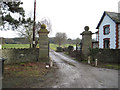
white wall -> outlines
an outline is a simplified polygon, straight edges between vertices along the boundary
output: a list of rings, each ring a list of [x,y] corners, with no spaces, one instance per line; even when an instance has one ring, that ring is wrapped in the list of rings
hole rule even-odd
[[[2,49],[1,51],[2,47],[2,38],[0,36],[0,57],[2,57]]]
[[[119,47],[118,47],[120,50],[120,24],[118,25],[119,37]]]
[[[2,38],[0,36],[0,49],[2,49]]]
[[[111,48],[115,49],[116,45],[115,46],[116,40],[115,42],[116,36],[115,32],[116,34],[116,25],[114,21],[107,15],[106,14],[102,22],[101,23],[100,27],[99,28],[99,48],[103,48],[103,39],[106,38],[110,38],[110,48]],[[103,26],[105,26],[106,25],[110,25],[110,33],[108,35],[104,35],[103,32]]]
[[[0,43],[0,49],[2,49],[2,45]]]

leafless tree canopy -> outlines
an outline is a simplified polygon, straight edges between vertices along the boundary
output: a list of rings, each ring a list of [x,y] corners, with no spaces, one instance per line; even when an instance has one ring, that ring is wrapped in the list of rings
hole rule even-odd
[[[49,18],[47,17],[43,17],[45,18],[42,18],[41,22],[40,20],[41,25],[44,24],[47,26],[46,29],[51,32],[52,32],[52,24]]]
[[[58,32],[57,34],[56,32],[55,41],[58,45],[59,43],[59,48],[63,43],[64,45],[67,39],[67,37],[66,33],[64,33]]]

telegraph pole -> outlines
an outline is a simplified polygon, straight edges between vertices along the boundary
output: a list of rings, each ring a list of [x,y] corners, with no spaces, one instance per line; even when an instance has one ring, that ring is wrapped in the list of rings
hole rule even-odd
[[[35,48],[35,24],[36,12],[36,0],[34,0],[34,17],[33,30],[33,48]]]

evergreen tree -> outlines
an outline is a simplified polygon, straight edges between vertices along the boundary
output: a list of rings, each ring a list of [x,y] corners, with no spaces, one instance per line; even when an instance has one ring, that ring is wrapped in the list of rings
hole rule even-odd
[[[24,18],[25,16],[25,11],[24,10],[20,5],[24,4],[21,2],[0,2],[0,18],[1,16],[0,20],[1,18],[0,25],[0,29],[2,30],[6,30],[7,28],[7,30],[12,28],[12,30],[13,30],[17,29],[19,25],[21,25],[26,22]]]

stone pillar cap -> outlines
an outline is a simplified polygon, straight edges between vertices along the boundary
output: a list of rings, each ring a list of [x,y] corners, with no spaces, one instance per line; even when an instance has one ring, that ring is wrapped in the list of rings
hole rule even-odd
[[[84,28],[86,32],[87,31],[89,30],[89,26],[85,26]]]
[[[91,35],[94,34],[90,31],[84,31],[79,35]]]
[[[41,29],[46,29],[46,25],[44,24],[42,24],[41,27]]]
[[[82,35],[90,35],[95,34],[90,31],[89,30],[89,26],[85,26],[84,29],[86,30],[79,34]]]
[[[50,32],[46,29],[46,25],[44,24],[43,24],[42,23],[41,28],[38,32],[39,33],[48,33]]]

